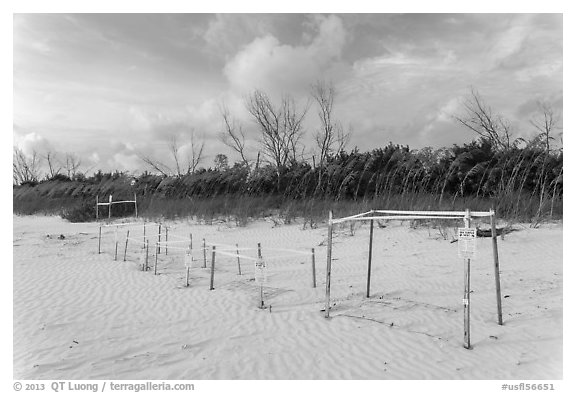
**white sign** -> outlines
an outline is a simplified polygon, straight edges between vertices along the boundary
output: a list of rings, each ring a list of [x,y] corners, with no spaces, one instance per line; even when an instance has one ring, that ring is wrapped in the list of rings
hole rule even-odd
[[[261,285],[267,282],[267,272],[266,265],[265,261],[261,258],[260,258],[255,261],[255,279],[256,283]]]
[[[458,228],[458,257],[465,259],[475,259],[476,255],[476,241],[477,233],[476,228]]]
[[[185,267],[190,268],[192,267],[193,259],[192,255],[191,255],[190,251],[187,251],[185,255],[184,261]]]

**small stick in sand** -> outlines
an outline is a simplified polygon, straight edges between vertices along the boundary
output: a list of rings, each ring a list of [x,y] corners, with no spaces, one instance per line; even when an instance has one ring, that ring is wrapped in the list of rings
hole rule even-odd
[[[149,250],[149,242],[150,241],[146,240],[146,253],[144,271],[146,271],[148,270],[148,266]]]
[[[465,267],[464,294],[463,304],[464,310],[464,347],[467,349],[471,349],[470,338],[470,258],[467,258]],[[465,228],[470,228],[470,210],[466,209],[464,218]]]
[[[154,275],[157,275],[157,268],[158,260],[158,256],[159,252],[158,254],[159,247],[156,248],[155,258],[154,271]]]
[[[102,229],[102,225],[100,224],[99,228],[98,245],[98,254],[102,253],[101,252],[101,239]]]
[[[138,213],[137,204],[136,193],[134,193],[134,201],[135,213],[135,217],[138,218]]]
[[[325,314],[325,318],[329,318],[330,301],[331,281],[331,273],[332,251],[333,224],[332,221],[332,211],[329,211],[328,229],[327,250],[327,259],[326,282],[326,289]]]
[[[374,224],[374,220],[370,220],[370,227],[369,248],[368,263],[367,278],[366,297],[369,298],[370,296],[371,270],[372,264],[372,253]]]
[[[239,255],[238,245],[236,242],[236,251],[237,257],[238,273],[240,275],[242,275],[241,268],[240,258]]]
[[[126,261],[127,249],[129,240],[129,236],[130,232],[128,229],[127,232],[125,244],[125,249],[124,254],[123,261]]]
[[[216,246],[212,246],[212,261],[211,265],[210,284],[210,290],[213,290],[214,288],[214,272],[215,268]]]
[[[316,277],[315,258],[315,251],[313,247],[311,250],[312,269],[312,278],[313,288],[316,288]]]
[[[165,254],[168,255],[168,227],[165,227],[165,238],[166,242],[165,247]]]
[[[496,218],[494,209],[489,209],[492,214],[490,217],[492,238],[493,254],[494,263],[495,279],[497,302],[497,310],[498,324],[503,326],[501,296],[500,277],[499,260],[497,240],[496,221],[495,223]],[[504,235],[504,231],[502,231],[502,239]]]
[[[115,253],[114,258],[115,262],[117,260],[118,242],[118,228],[116,225],[115,232]]]
[[[206,268],[206,259],[207,261],[206,254],[206,242],[204,238],[203,239],[203,268]]]
[[[161,235],[161,224],[159,224],[158,229],[158,237],[157,248],[157,252],[160,253],[160,249]]]
[[[262,258],[261,247],[261,243],[258,243],[258,258]]]

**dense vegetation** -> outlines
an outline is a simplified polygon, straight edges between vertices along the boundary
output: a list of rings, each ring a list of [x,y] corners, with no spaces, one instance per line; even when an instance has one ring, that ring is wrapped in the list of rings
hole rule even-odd
[[[135,178],[123,173],[96,173],[91,177],[57,175],[39,182],[26,182],[13,188],[13,211],[20,214],[59,213],[74,222],[95,219],[95,195],[103,199],[112,194],[115,200],[138,197],[139,215],[173,217],[195,216],[200,219],[210,220],[220,217],[233,218],[242,226],[251,217],[275,214],[287,221],[301,216],[312,224],[326,218],[329,208],[338,216],[371,208],[448,210],[468,208],[485,210],[494,206],[500,216],[515,220],[539,222],[543,219],[562,218],[563,176],[563,151],[554,151],[537,144],[501,149],[484,137],[468,144],[449,148],[412,150],[405,146],[391,144],[368,152],[344,151],[327,156],[323,167],[313,167],[307,162],[293,160],[281,167],[271,164],[253,168],[243,163],[200,170],[178,176],[163,176],[145,173]],[[133,206],[117,204],[113,208],[113,216],[133,214]]]

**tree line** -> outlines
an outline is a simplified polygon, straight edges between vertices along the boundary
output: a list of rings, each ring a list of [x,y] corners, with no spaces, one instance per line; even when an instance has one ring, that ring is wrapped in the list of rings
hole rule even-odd
[[[261,132],[260,147],[263,156],[254,162],[247,157],[244,128],[230,113],[226,107],[222,107],[223,130],[221,136],[222,142],[238,154],[241,160],[229,166],[227,155],[219,154],[211,168],[198,167],[205,146],[191,138],[191,155],[184,165],[179,161],[177,141],[173,139],[169,145],[175,165],[142,157],[153,172],[146,172],[136,177],[134,186],[126,186],[133,177],[119,172],[106,174],[99,171],[90,177],[81,172],[73,176],[57,173],[41,182],[68,182],[90,185],[83,194],[113,192],[103,184],[116,184],[116,193],[135,193],[140,196],[176,199],[189,198],[212,198],[218,196],[246,196],[259,197],[271,195],[287,200],[376,200],[383,207],[402,201],[404,208],[420,206],[425,199],[428,209],[454,206],[457,201],[491,200],[505,215],[521,217],[561,216],[563,189],[563,149],[552,147],[559,134],[558,116],[549,105],[540,104],[541,119],[531,119],[537,134],[530,140],[515,138],[509,122],[493,111],[473,88],[463,107],[463,114],[453,118],[478,136],[473,142],[438,149],[426,148],[416,150],[394,143],[366,152],[346,148],[350,135],[335,118],[333,111],[335,91],[331,83],[317,82],[311,90],[320,125],[314,136],[316,147],[312,160],[304,158],[300,145],[303,134],[303,119],[310,110],[311,102],[299,109],[291,96],[284,95],[276,106],[265,92],[256,90],[246,99],[246,107]],[[28,178],[22,183],[33,185],[39,180]]]

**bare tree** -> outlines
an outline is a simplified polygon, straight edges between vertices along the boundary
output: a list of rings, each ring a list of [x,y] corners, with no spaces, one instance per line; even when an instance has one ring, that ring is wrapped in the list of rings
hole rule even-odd
[[[180,144],[180,140],[176,135],[169,138],[167,145],[173,164],[170,164],[139,153],[138,157],[154,170],[166,177],[174,175],[180,177],[192,173],[196,170],[198,165],[203,160],[204,142],[203,140],[199,145],[194,137],[194,131],[192,128],[190,139],[190,143],[191,147],[190,151],[185,159],[181,157],[180,151],[183,146]]]
[[[490,141],[497,149],[504,150],[510,149],[514,144],[511,133],[511,126],[509,122],[500,115],[492,113],[492,109],[485,103],[477,91],[472,88],[470,97],[464,102],[465,116],[453,116],[456,121],[478,134],[483,138]]]
[[[165,177],[170,176],[172,171],[170,167],[160,161],[156,160],[149,156],[146,156],[140,153],[137,153],[138,157],[151,168]]]
[[[242,125],[235,119],[231,115],[227,107],[223,105],[221,108],[221,114],[224,121],[224,131],[220,135],[220,140],[227,146],[239,154],[244,165],[249,166],[249,161],[246,156],[245,152],[246,140]]]
[[[65,154],[65,158],[64,167],[67,173],[67,176],[71,179],[75,176],[78,171],[78,170],[81,165],[81,159],[75,154],[69,152]]]
[[[540,111],[541,115],[541,119],[531,119],[530,123],[540,132],[537,137],[539,141],[542,141],[547,155],[549,154],[550,150],[550,142],[556,139],[552,135],[555,129],[560,128],[558,124],[559,119],[557,115],[549,103],[539,102],[538,104]]]
[[[176,136],[172,136],[169,141],[168,145],[170,152],[172,155],[175,165],[175,173],[179,178],[181,175],[180,164],[178,156],[178,152],[179,148],[177,138]]]
[[[320,129],[316,132],[315,137],[316,144],[319,151],[319,155],[318,166],[320,170],[319,177],[329,155],[339,152],[344,149],[350,138],[350,132],[345,132],[341,124],[335,121],[333,117],[333,107],[336,94],[335,89],[332,83],[327,83],[323,81],[317,81],[312,87],[311,94],[318,105],[318,115],[321,124]]]
[[[203,155],[205,144],[204,139],[199,145],[195,138],[194,133],[196,132],[192,128],[190,139],[191,151],[188,157],[188,163],[187,174],[195,172],[199,164],[203,159]]]
[[[48,151],[44,157],[46,159],[48,166],[49,173],[48,174],[50,178],[52,178],[59,174],[62,169],[61,165],[59,165],[59,161],[55,153],[51,151]]]
[[[275,166],[278,174],[278,183],[280,179],[281,169],[287,166],[291,162],[296,161],[300,140],[303,134],[303,121],[309,107],[308,104],[301,112],[297,109],[294,99],[288,95],[283,95],[279,107],[275,106],[265,92],[256,89],[248,98],[246,102],[246,107],[260,128],[262,140],[261,141],[263,154],[269,158]]]
[[[40,157],[35,150],[32,152],[32,156],[28,157],[21,149],[14,147],[13,152],[13,184],[21,184],[25,182],[37,182],[40,174]]]

